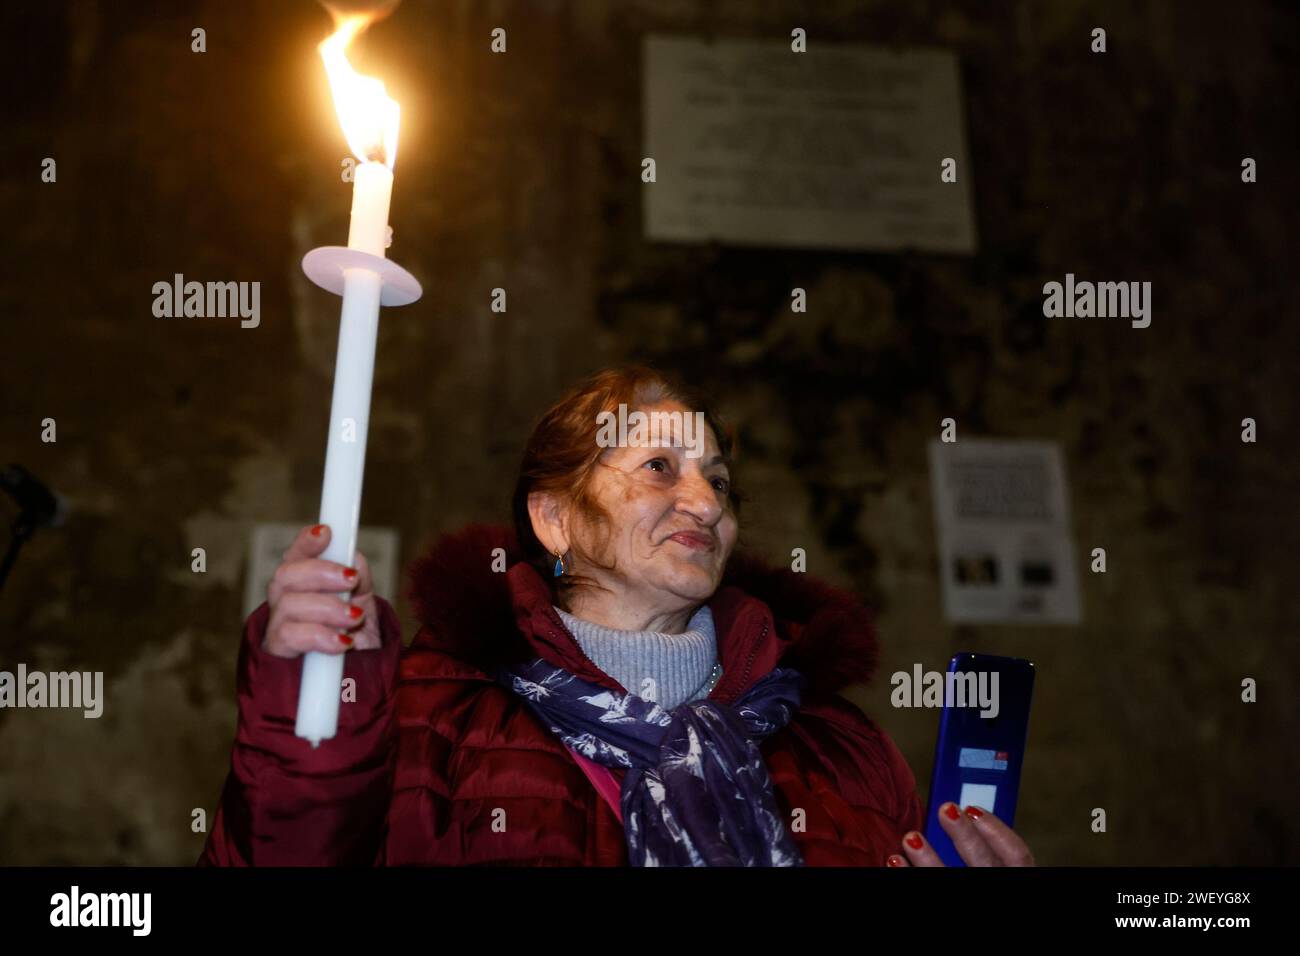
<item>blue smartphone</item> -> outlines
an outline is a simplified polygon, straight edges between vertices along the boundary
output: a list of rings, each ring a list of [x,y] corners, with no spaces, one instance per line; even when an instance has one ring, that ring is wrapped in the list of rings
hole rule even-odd
[[[939,806],[951,800],[961,808],[977,806],[990,811],[1009,826],[1013,826],[1025,748],[1034,679],[1034,665],[1029,660],[961,652],[951,659],[944,681],[944,696],[924,834],[948,867],[965,865],[936,817]]]

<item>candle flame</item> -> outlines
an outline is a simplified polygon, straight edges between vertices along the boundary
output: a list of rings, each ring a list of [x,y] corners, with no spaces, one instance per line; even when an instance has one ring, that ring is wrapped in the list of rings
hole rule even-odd
[[[345,52],[352,40],[368,26],[372,18],[362,13],[338,17],[336,31],[319,45],[318,49],[324,62],[340,124],[350,148],[361,161],[380,161],[392,169],[395,160],[400,110],[398,103],[387,95],[383,82],[376,78],[358,74],[348,60]]]

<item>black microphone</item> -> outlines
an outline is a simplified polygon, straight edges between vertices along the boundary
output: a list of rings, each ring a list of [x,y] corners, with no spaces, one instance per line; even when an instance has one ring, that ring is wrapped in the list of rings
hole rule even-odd
[[[67,508],[64,499],[52,491],[18,464],[12,464],[0,474],[0,485],[18,504],[20,511],[11,528],[11,539],[8,549],[0,560],[0,588],[4,584],[15,562],[20,547],[34,532],[37,527],[61,527],[66,520]]]
[[[64,499],[52,491],[20,465],[12,464],[0,474],[0,487],[4,488],[18,505],[22,513],[19,520],[34,527],[61,527],[66,521],[67,507]]]

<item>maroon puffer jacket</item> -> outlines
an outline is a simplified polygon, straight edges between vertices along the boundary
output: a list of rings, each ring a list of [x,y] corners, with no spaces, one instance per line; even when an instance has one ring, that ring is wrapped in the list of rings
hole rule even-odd
[[[508,661],[536,655],[612,690],[625,690],[590,662],[554,612],[548,586],[533,568],[520,560],[512,533],[502,528],[474,526],[445,538],[412,565],[408,590],[423,627],[403,653],[397,614],[381,599],[383,648],[347,654],[344,677],[355,679],[355,700],[342,703],[337,737],[315,749],[293,734],[301,660],[272,657],[260,649],[269,611],[264,603],[247,621],[238,667],[239,718],[231,768],[200,864],[227,865],[352,864],[627,865],[621,823],[568,751],[517,697],[491,679],[488,671]],[[711,605],[724,674],[710,698],[731,703],[779,662],[804,672],[812,687],[790,725],[761,742],[778,804],[808,865],[880,865],[899,848],[902,834],[923,822],[913,775],[890,738],[836,691],[870,677],[878,651],[869,612],[854,597],[786,569],[773,570],[737,553]],[[493,572],[495,548],[505,549],[509,571]]]

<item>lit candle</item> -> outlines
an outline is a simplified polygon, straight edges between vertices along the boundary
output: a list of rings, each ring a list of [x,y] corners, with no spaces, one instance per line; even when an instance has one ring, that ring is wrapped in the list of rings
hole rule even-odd
[[[379,311],[381,305],[401,305],[419,298],[420,286],[406,271],[384,259],[400,109],[379,80],[358,74],[346,60],[346,47],[370,20],[364,16],[341,17],[336,32],[320,45],[338,115],[350,148],[361,161],[355,169],[348,248],[328,247],[314,250],[304,258],[303,269],[318,284],[343,296],[319,521],[331,528],[331,541],[321,558],[354,567],[355,561]],[[315,746],[336,734],[345,655],[310,652],[304,655],[295,733]]]
[[[388,96],[381,80],[356,73],[347,59],[346,51],[351,41],[370,23],[366,15],[352,15],[339,18],[335,33],[320,44],[318,48],[325,66],[338,116],[349,146],[361,162],[355,171],[348,247],[383,256],[387,243],[387,223],[400,117],[400,106]]]

